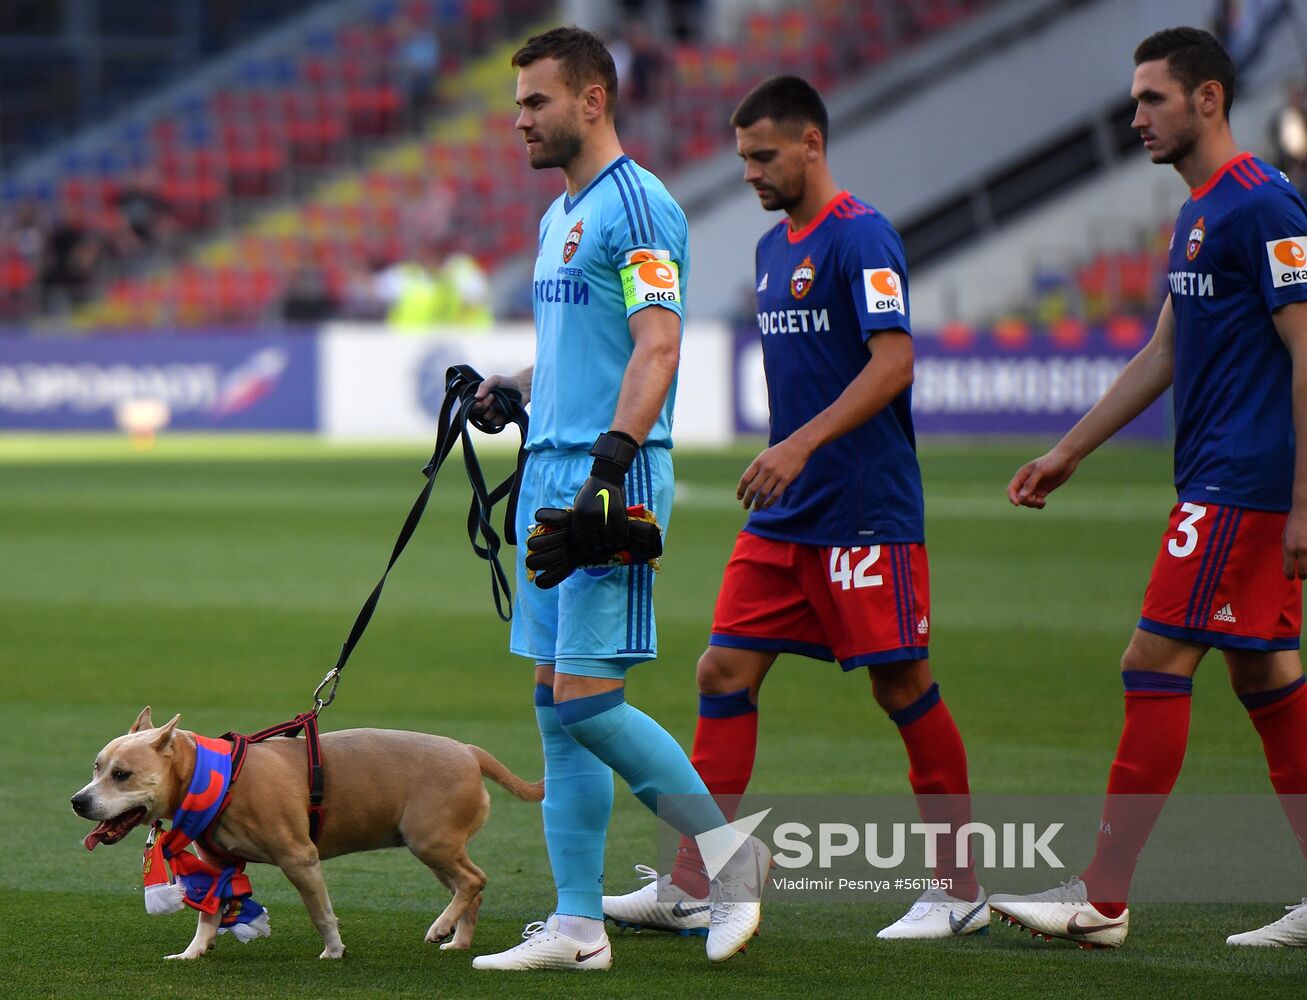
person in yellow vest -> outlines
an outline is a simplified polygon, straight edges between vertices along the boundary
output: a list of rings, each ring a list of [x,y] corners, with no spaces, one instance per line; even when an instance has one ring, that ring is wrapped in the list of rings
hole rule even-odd
[[[398,262],[377,276],[377,296],[388,305],[386,320],[388,325],[403,332],[416,333],[431,332],[447,327],[456,327],[463,331],[486,331],[491,326],[491,314],[487,303],[489,287],[485,273],[475,259],[468,254],[457,252],[446,254],[440,241],[428,240],[419,245],[413,260]]]

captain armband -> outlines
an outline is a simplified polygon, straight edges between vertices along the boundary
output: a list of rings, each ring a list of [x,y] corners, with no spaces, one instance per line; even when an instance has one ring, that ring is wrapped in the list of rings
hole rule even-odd
[[[670,259],[670,251],[655,249],[639,249],[628,253],[620,270],[624,300],[627,308],[649,303],[681,303],[681,297],[678,263]]]

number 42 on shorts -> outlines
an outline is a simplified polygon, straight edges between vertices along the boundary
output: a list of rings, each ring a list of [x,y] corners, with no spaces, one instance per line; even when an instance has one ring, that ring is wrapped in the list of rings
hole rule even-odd
[[[829,554],[829,575],[831,583],[838,583],[842,590],[857,589],[884,585],[883,576],[869,572],[881,556],[881,546],[876,545],[871,547],[831,548]]]

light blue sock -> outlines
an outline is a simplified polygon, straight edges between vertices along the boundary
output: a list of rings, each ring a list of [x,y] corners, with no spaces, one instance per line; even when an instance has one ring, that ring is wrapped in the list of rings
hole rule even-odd
[[[682,748],[656,721],[625,702],[623,688],[611,692],[562,702],[557,705],[558,720],[569,735],[620,775],[643,804],[683,834],[692,836],[727,822]],[[694,796],[670,802],[664,800],[663,813],[658,813],[658,795],[669,796]]]
[[[535,692],[536,717],[541,734],[545,765],[545,796],[542,806],[545,839],[557,891],[557,913],[602,920],[602,883],[606,834],[613,800],[613,781],[611,768],[578,743],[561,727],[549,685],[537,684]]]

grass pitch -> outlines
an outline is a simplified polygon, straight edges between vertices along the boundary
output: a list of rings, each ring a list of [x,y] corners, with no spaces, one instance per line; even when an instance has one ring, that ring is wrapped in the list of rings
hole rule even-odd
[[[1301,991],[1307,954],[1226,949],[1223,937],[1278,917],[1277,906],[1134,906],[1127,948],[1104,954],[1038,942],[996,924],[988,936],[938,944],[882,944],[873,936],[903,905],[773,905],[749,954],[710,968],[698,939],[615,933],[613,973],[587,977],[474,974],[467,953],[441,953],[421,938],[448,895],[406,851],[334,859],[325,873],[349,952],[343,963],[318,962],[320,943],[294,891],[275,868],[251,867],[256,893],[272,912],[273,937],[244,946],[226,937],[199,963],[160,962],[191,939],[192,917],[148,918],[140,901],[139,834],[88,855],[80,845],[89,825],[72,815],[66,800],[86,781],[95,751],[128,726],[144,703],[200,732],[253,731],[304,709],[378,574],[421,480],[422,448],[333,448],[305,440],[166,439],[143,454],[114,439],[16,438],[0,442],[0,857],[0,995],[17,997],[408,996],[794,996],[1289,996]],[[973,789],[983,792],[1101,792],[1120,728],[1119,666],[1170,502],[1168,454],[1160,448],[1116,448],[1093,457],[1045,512],[1012,511],[1001,495],[1009,475],[1039,447],[923,446],[933,591],[933,666],[968,746]],[[484,745],[526,778],[542,772],[528,665],[506,654],[507,628],[492,615],[485,566],[469,553],[463,527],[468,493],[451,465],[323,719],[325,728],[376,726],[434,731]],[[866,674],[784,657],[764,688],[755,791],[906,793],[903,745],[871,700]],[[733,501],[734,483],[753,451],[676,454],[681,491],[657,593],[661,659],[632,672],[629,697],[689,746],[695,719],[694,664],[706,640],[716,585],[742,515]],[[491,877],[474,950],[499,950],[516,942],[523,923],[546,916],[553,900],[538,811],[492,786],[493,814],[470,851]],[[1214,660],[1200,670],[1182,791],[1269,791],[1257,737]],[[635,886],[631,865],[653,859],[654,820],[620,787],[608,846],[608,885]],[[1301,872],[1286,873],[1286,904],[1306,885]]]

